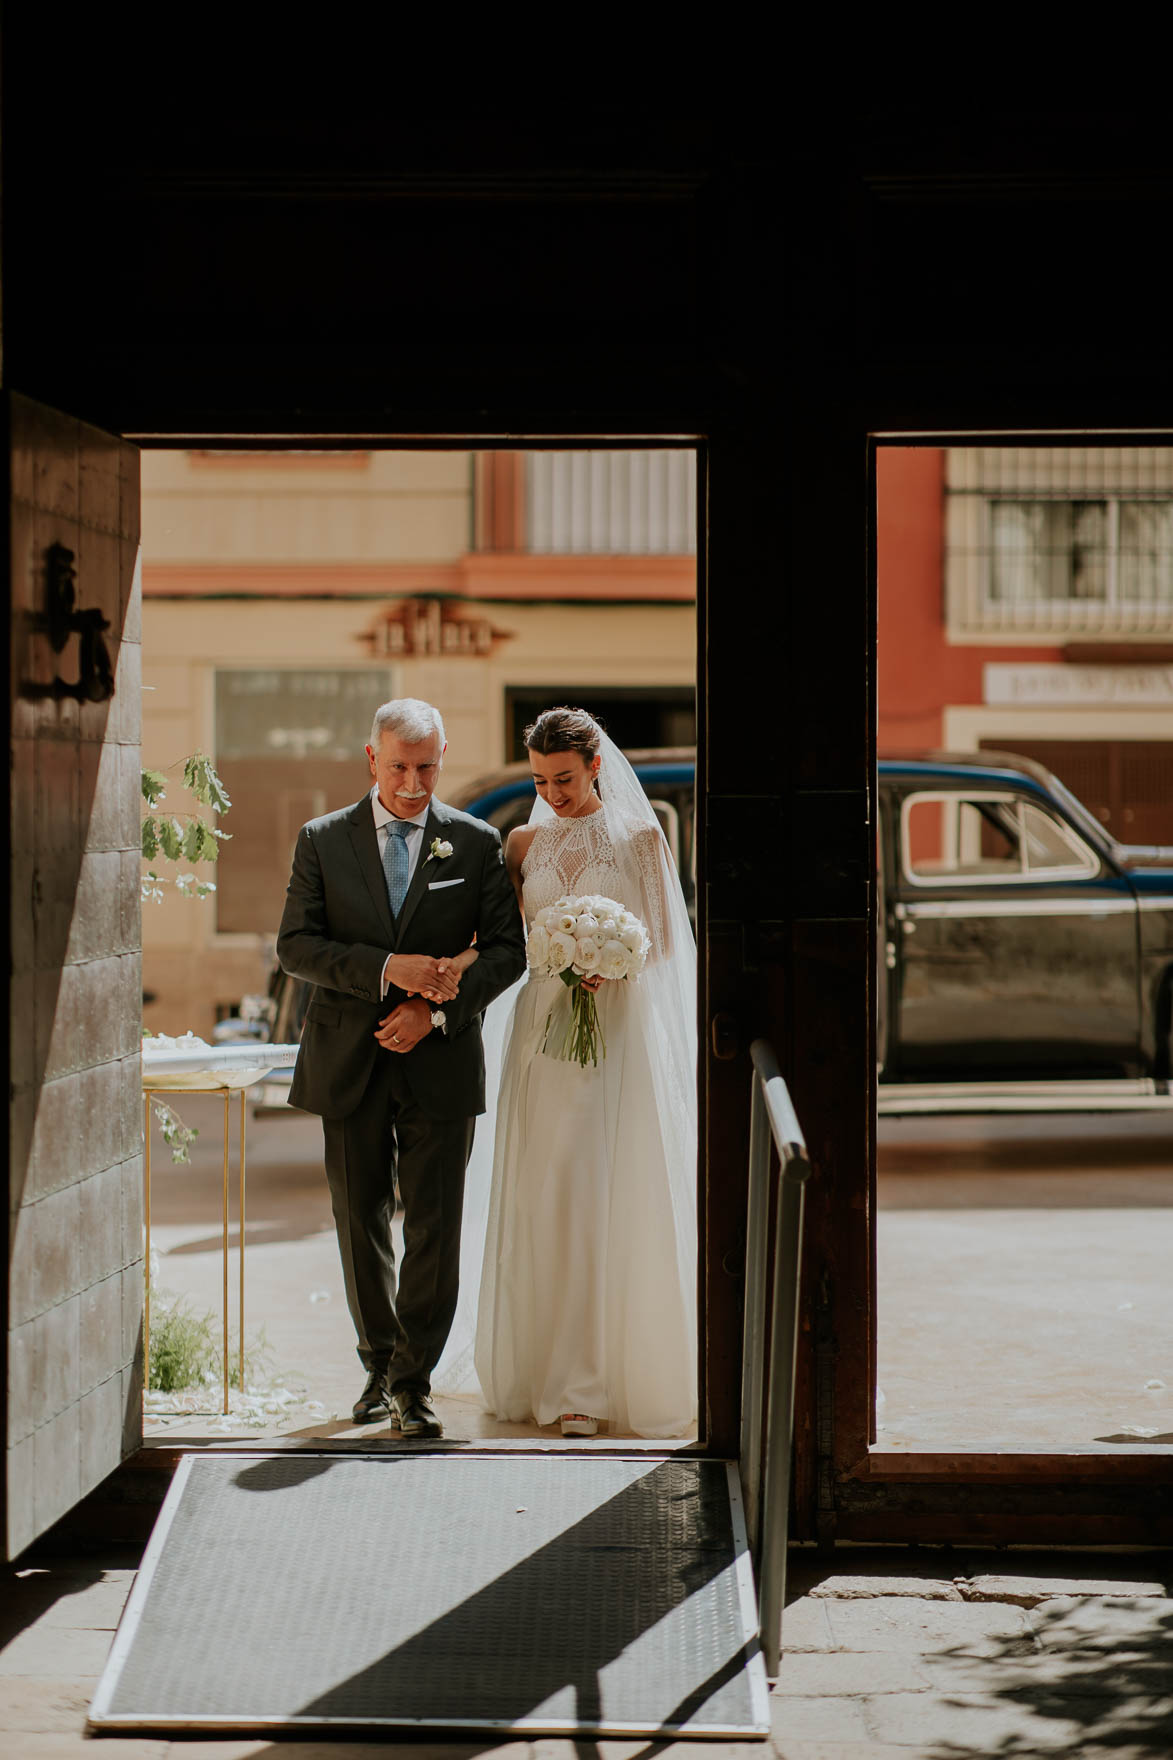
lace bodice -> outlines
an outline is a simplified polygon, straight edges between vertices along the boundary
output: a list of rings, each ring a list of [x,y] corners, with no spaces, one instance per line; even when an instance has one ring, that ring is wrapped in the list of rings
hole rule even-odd
[[[627,903],[620,894],[621,876],[603,810],[581,817],[540,823],[522,865],[524,911],[528,926],[537,911],[555,903],[564,894],[599,893]]]
[[[620,819],[617,849],[608,811],[602,810],[578,818],[544,821],[538,827],[522,865],[523,901],[527,927],[537,911],[554,903],[564,894],[598,893],[615,899],[640,917],[649,932],[652,960],[672,952],[665,892],[665,862],[671,859],[656,824],[630,826]]]

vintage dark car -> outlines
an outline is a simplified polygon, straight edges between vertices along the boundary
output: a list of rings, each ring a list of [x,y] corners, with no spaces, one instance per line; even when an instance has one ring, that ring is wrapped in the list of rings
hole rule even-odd
[[[1171,1105],[1171,1003],[1173,999],[1173,850],[1120,846],[1052,773],[1022,757],[984,752],[880,761],[878,1046],[882,1111],[1045,1108],[1057,1104],[1101,1108]]]
[[[1173,850],[1119,846],[1053,774],[1025,758],[985,752],[882,759],[878,765],[879,895],[878,1051],[881,1112],[1172,1107]],[[691,906],[694,893],[693,803],[694,753],[685,750],[629,754],[674,847]],[[527,818],[534,798],[526,766],[517,763],[465,788],[454,803],[507,831]]]

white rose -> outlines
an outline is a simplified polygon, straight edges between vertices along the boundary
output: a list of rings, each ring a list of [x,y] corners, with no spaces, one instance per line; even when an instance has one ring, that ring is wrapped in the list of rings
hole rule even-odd
[[[557,975],[573,963],[576,951],[576,944],[572,935],[561,930],[554,930],[549,937],[549,946],[548,963],[551,973]]]
[[[576,953],[573,965],[574,971],[584,974],[592,972],[598,967],[600,956],[600,945],[597,939],[590,936],[583,936],[578,939]]]
[[[532,967],[542,967],[547,964],[550,952],[550,937],[545,926],[537,923],[531,931],[526,944],[527,963]]]
[[[612,938],[603,943],[601,950],[597,970],[606,979],[622,979],[627,975],[629,956],[628,951],[619,940]]]
[[[612,937],[618,932],[619,925],[614,915],[606,915],[600,919],[598,926],[600,934],[605,938]]]
[[[598,919],[587,910],[576,919],[575,932],[580,937],[592,935],[599,927]]]
[[[644,934],[641,926],[637,924],[633,927],[625,927],[621,929],[617,938],[630,953],[637,954],[642,951],[644,943]]]
[[[577,920],[576,913],[564,909],[559,915],[557,922],[557,929],[572,936],[576,926]]]
[[[535,915],[534,924],[548,930],[558,926],[559,913],[555,907],[551,906],[538,911]]]

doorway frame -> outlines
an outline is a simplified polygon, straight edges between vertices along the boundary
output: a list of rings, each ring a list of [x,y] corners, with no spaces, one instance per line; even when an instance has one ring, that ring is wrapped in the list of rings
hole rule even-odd
[[[833,1463],[837,1489],[834,1538],[850,1542],[974,1544],[1167,1544],[1173,1541],[1173,1510],[1169,1509],[1168,1489],[1173,1463],[1166,1454],[1107,1455],[1092,1448],[1033,1453],[1014,1451],[895,1451],[877,1447],[875,1422],[876,1342],[880,1323],[876,1255],[876,1010],[870,1006],[867,1288],[849,1285],[835,1306],[835,1336],[842,1366],[841,1385],[847,1411],[864,1414],[865,1421],[834,1426]],[[959,430],[906,430],[878,425],[861,434],[867,455],[869,647],[870,689],[873,711],[877,700],[878,605],[877,456],[880,447],[1023,446],[1169,445],[1173,431]],[[878,919],[878,887],[872,886],[869,919],[869,987],[874,995],[877,949],[882,943]],[[874,711],[870,720],[869,773],[875,790],[878,725]]]
[[[706,820],[699,807],[708,786],[704,712],[708,575],[707,526],[709,442],[705,434],[591,433],[363,434],[302,432],[206,434],[128,431],[119,437],[145,451],[204,451],[230,446],[233,452],[369,451],[499,452],[514,455],[529,450],[685,450],[696,459],[695,651],[696,743],[694,846],[698,874],[705,872]],[[708,1043],[705,946],[707,930],[705,888],[698,885],[696,903],[698,1060],[696,1085],[698,1113],[697,1204],[698,1229],[697,1278],[698,1424],[694,1440],[663,1439],[663,1452],[688,1452],[726,1459],[737,1456],[740,1418],[735,1389],[725,1383],[715,1411],[709,1407],[709,1343],[714,1302],[719,1312],[718,1334],[728,1334],[732,1322],[740,1333],[741,1309],[728,1313],[727,1279],[714,1275],[714,1260],[706,1251],[710,1216],[730,1213],[712,1190],[707,1146],[706,1047]],[[189,1449],[180,1439],[140,1439],[156,1462],[196,1450],[207,1452],[207,1440],[191,1437]],[[355,1452],[353,1439],[336,1444],[328,1438],[297,1445],[319,1451]],[[743,1163],[740,1191],[732,1180],[733,1212],[740,1205],[744,1227],[746,1172]],[[576,1446],[552,1440],[537,1445],[573,1455]],[[499,1445],[488,1439],[469,1446],[490,1451]],[[630,1444],[616,1437],[613,1452],[622,1452]]]

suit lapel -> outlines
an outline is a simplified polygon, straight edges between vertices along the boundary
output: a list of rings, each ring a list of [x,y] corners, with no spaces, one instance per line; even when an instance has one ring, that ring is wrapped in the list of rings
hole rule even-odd
[[[391,947],[395,945],[395,926],[390,907],[385,874],[379,852],[378,839],[370,799],[367,795],[354,809],[348,827],[355,855],[365,883],[369,891]]]
[[[436,837],[441,822],[434,803],[430,806],[423,833],[423,842],[406,897],[396,923],[397,939],[403,936],[428,882],[427,868],[430,842]]]

